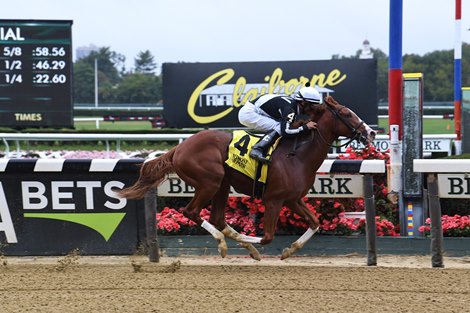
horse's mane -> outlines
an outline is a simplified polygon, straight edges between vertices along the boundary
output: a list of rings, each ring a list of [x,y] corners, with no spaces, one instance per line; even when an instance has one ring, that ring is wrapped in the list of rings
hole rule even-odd
[[[311,119],[311,118],[306,115],[302,115],[302,116],[297,118],[291,125],[291,126],[289,127],[293,129],[298,128],[306,124],[313,119]]]

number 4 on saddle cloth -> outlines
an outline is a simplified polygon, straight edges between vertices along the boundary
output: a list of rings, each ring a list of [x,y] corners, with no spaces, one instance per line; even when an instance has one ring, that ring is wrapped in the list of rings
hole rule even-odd
[[[228,158],[225,162],[228,166],[236,170],[253,179],[254,183],[253,194],[254,197],[261,197],[264,190],[264,184],[266,183],[268,164],[262,164],[249,156],[249,153],[253,145],[257,143],[262,138],[251,134],[243,130],[238,130],[233,132],[233,137],[228,148]],[[276,147],[280,139],[280,137],[266,154],[269,154],[268,160],[272,154],[272,152]]]

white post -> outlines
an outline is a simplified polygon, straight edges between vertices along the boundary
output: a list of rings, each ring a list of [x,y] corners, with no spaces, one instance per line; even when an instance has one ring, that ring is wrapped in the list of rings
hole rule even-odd
[[[388,176],[388,180],[389,192],[388,197],[391,202],[395,204],[398,202],[400,194],[402,190],[402,162],[401,147],[401,143],[399,139],[399,125],[390,125],[390,162]]]
[[[98,107],[98,61],[95,57],[94,63],[94,67],[95,81],[94,80],[95,86],[95,107]]]
[[[462,153],[462,141],[460,140],[455,140],[454,143],[455,151],[455,155],[461,155]]]

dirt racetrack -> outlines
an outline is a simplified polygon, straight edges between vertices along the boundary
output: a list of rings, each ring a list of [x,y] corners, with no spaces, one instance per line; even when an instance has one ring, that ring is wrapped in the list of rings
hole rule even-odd
[[[259,262],[243,257],[230,257],[223,259],[217,257],[177,258],[163,257],[160,263],[149,263],[144,256],[92,257],[69,255],[64,257],[18,258],[0,256],[0,312],[214,312],[447,312],[470,312],[470,257],[456,258],[445,258],[446,269],[431,268],[430,257],[378,256],[378,267],[367,267],[363,256],[319,257],[296,257],[283,261],[268,257]]]

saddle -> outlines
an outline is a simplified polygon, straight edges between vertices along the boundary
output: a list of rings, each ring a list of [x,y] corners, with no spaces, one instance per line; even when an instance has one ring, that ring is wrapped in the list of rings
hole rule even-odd
[[[253,192],[252,196],[259,199],[263,194],[267,176],[268,166],[267,164],[263,164],[249,157],[249,153],[253,145],[259,141],[260,137],[243,130],[237,130],[232,133],[232,139],[228,147],[228,157],[224,164],[251,178],[254,182]],[[278,143],[276,142],[267,154],[270,156]]]

